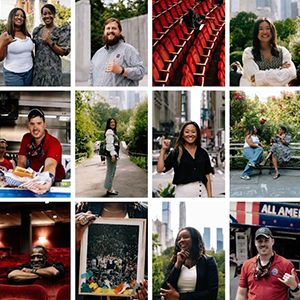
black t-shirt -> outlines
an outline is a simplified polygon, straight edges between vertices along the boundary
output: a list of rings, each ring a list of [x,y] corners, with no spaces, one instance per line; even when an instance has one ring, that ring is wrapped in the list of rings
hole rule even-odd
[[[189,152],[183,146],[183,152],[179,166],[177,159],[179,153],[179,149],[177,148],[171,152],[168,156],[165,161],[165,172],[169,171],[172,168],[174,168],[174,173],[173,184],[179,185],[180,184],[186,184],[194,182],[201,181],[206,185],[207,181],[206,175],[212,173],[212,170],[208,153],[202,147],[197,147],[195,155],[195,159],[191,156]]]
[[[64,275],[65,271],[64,266],[62,263],[58,262],[54,264],[50,264],[47,262],[43,268],[52,267],[56,268],[59,272],[59,276],[57,276],[52,280],[58,280],[64,277]],[[7,272],[7,276],[13,271],[17,270],[21,270],[24,268],[33,269],[32,265],[30,263],[26,263],[17,267],[9,269]],[[7,278],[8,283],[11,284],[19,284],[17,285],[24,284],[34,284],[34,282],[39,278],[34,279],[30,279],[25,281],[21,283],[15,283],[11,281],[11,280]]]

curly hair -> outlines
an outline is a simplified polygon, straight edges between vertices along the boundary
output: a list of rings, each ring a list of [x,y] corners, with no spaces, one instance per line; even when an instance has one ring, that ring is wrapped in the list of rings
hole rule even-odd
[[[190,234],[192,239],[192,246],[189,252],[190,252],[191,258],[198,260],[206,253],[204,243],[201,235],[199,231],[196,229],[192,227],[186,227],[181,229],[178,233],[176,238],[174,251],[171,260],[172,263],[175,263],[177,258],[177,253],[181,251],[180,247],[178,245],[179,234],[184,230],[188,230]]]

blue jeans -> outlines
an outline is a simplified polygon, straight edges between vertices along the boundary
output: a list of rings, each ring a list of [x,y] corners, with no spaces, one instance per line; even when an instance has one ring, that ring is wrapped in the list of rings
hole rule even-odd
[[[112,189],[112,185],[116,170],[117,162],[117,157],[115,161],[116,162],[112,162],[111,160],[111,156],[107,156],[107,169],[105,181],[104,187],[108,190]]]
[[[31,86],[32,82],[33,74],[33,68],[26,72],[18,73],[12,72],[3,68],[3,71],[5,86]]]
[[[263,149],[259,147],[260,148],[256,148],[246,147],[247,148],[243,148],[243,156],[250,162],[254,164],[256,164],[259,160],[263,153]],[[248,176],[252,173],[253,169],[253,168],[248,165],[248,162],[241,176]]]

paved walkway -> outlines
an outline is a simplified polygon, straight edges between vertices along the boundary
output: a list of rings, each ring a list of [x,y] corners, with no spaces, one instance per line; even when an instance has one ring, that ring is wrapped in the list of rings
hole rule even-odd
[[[230,170],[230,196],[233,197],[269,197],[267,198],[282,197],[286,198],[293,197],[300,197],[300,170],[279,169],[281,175],[276,181],[271,177],[275,174],[275,170],[272,171],[272,175],[268,173],[270,171],[266,169],[262,171],[262,175],[259,175],[259,170],[254,170],[250,176],[251,180],[246,181],[239,178],[243,170]]]
[[[105,179],[107,165],[101,165],[100,155],[96,154],[89,160],[80,165],[76,169],[76,197],[114,197],[112,198],[121,197],[121,198],[128,197],[147,197],[147,190],[148,181],[146,172],[131,162],[128,156],[122,153],[121,153],[118,161],[116,173],[113,184],[113,188],[119,192],[119,196],[106,196],[106,191],[103,186]]]

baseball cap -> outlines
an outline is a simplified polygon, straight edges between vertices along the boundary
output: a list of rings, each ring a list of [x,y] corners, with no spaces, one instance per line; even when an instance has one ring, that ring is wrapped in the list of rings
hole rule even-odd
[[[37,117],[38,117],[38,116],[42,118],[45,123],[45,117],[43,111],[37,108],[35,108],[31,110],[28,114],[28,118],[29,122],[32,118]]]
[[[256,239],[260,236],[264,236],[264,237],[268,238],[272,237],[273,238],[272,234],[269,228],[265,227],[261,227],[256,231],[255,235],[255,239]]]

